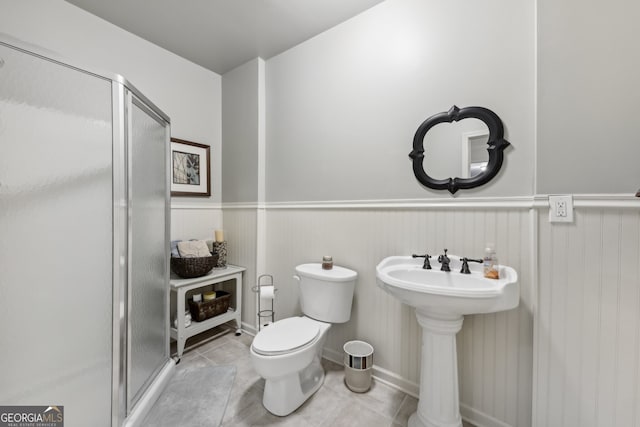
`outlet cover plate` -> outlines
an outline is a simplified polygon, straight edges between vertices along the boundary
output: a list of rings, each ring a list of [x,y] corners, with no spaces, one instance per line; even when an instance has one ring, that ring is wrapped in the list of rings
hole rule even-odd
[[[572,195],[549,195],[549,222],[564,222],[573,223],[573,208]]]

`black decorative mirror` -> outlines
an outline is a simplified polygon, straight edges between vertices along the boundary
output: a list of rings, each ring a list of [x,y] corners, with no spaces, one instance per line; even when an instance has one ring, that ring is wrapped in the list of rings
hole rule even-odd
[[[461,189],[468,189],[480,186],[490,181],[499,171],[503,162],[503,150],[511,144],[504,139],[504,129],[501,119],[491,110],[481,107],[466,107],[461,109],[454,105],[448,112],[439,113],[428,118],[418,127],[413,140],[413,149],[409,155],[413,162],[413,170],[418,181],[427,187],[439,190],[447,190],[452,194]],[[478,164],[468,163],[471,170],[467,177],[459,177],[440,179],[435,179],[425,172],[424,164],[425,154],[425,137],[428,131],[438,124],[457,122],[466,119],[476,119],[486,125],[488,135],[487,144],[488,159],[485,164]],[[477,132],[469,135],[479,135]]]

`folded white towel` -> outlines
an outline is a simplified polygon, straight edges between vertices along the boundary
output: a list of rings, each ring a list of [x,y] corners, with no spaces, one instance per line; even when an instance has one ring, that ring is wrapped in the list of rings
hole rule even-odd
[[[178,243],[178,250],[181,257],[189,258],[190,257],[202,257],[211,256],[207,246],[206,242],[199,240],[193,241],[182,241]]]

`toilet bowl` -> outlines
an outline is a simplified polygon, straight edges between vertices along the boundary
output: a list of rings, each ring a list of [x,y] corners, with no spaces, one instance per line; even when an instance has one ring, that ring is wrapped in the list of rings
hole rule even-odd
[[[357,272],[337,266],[330,270],[323,270],[320,264],[303,264],[296,267],[296,279],[300,285],[300,299],[303,316],[279,320],[260,331],[253,340],[250,351],[251,359],[255,370],[265,381],[263,404],[268,411],[279,416],[285,416],[294,411],[322,386],[324,378],[324,371],[320,362],[326,337],[332,323],[344,323],[350,319],[352,301]]]
[[[326,333],[332,325],[304,317],[295,317],[278,321],[263,330],[266,334],[258,334],[251,347],[251,356],[254,368],[259,375],[265,379],[265,388],[263,398],[263,406],[272,413],[279,416],[285,416],[292,412],[298,407],[322,385],[324,374],[320,361],[323,346],[326,339]],[[281,339],[297,335],[295,340]]]

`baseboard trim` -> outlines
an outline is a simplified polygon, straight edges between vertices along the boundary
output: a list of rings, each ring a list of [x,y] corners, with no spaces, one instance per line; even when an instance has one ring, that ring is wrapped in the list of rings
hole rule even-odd
[[[463,403],[460,403],[460,410],[462,418],[466,421],[473,424],[477,427],[512,427],[512,426],[488,415],[469,406]]]
[[[241,322],[241,327],[242,331],[252,336],[254,336],[257,334],[257,330],[255,326],[251,324],[245,322]]]

